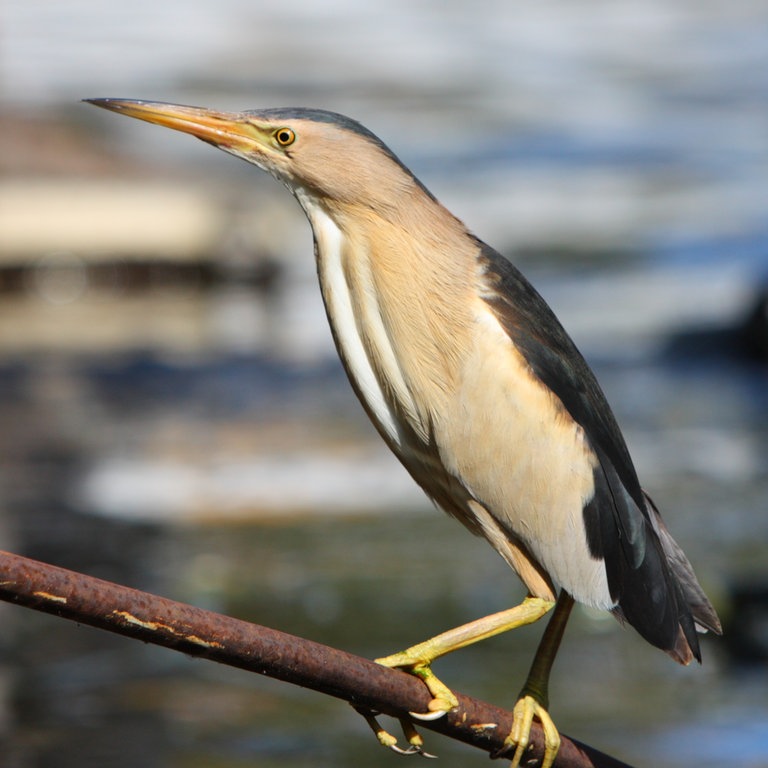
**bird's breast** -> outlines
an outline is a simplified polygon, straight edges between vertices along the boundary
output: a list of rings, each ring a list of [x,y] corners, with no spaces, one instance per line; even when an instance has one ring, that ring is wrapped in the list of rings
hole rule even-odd
[[[357,394],[375,426],[417,482],[441,507],[487,538],[522,576],[519,554],[504,549],[504,542],[518,542],[534,559],[532,568],[546,574],[584,602],[603,605],[609,600],[603,565],[590,556],[583,529],[582,512],[594,491],[594,457],[582,431],[550,390],[537,378],[478,291],[475,254],[447,248],[443,262],[427,259],[408,237],[387,230],[365,236],[343,230],[319,205],[303,202],[313,228],[321,289],[338,352]],[[449,261],[458,251],[464,260]]]
[[[355,390],[371,419],[387,442],[400,454],[406,447],[403,427],[407,425],[418,432],[423,430],[391,342],[383,325],[379,299],[373,283],[364,242],[354,245],[336,223],[320,206],[300,198],[313,228],[320,286],[329,321],[339,355]]]
[[[474,345],[464,365],[461,383],[445,419],[438,426],[437,441],[444,446],[443,455],[449,472],[461,478],[474,500],[486,510],[494,523],[513,540],[522,542],[545,572],[580,601],[605,608],[612,606],[603,563],[590,555],[583,524],[583,510],[594,494],[597,459],[584,432],[548,387],[540,380],[484,302],[477,303]],[[493,539],[497,532],[483,532],[509,561],[510,557]]]

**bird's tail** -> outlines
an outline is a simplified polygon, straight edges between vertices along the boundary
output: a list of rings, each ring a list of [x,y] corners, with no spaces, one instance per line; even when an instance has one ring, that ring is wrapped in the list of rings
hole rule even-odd
[[[678,598],[680,618],[680,629],[676,645],[667,651],[674,659],[683,664],[688,664],[694,657],[700,661],[699,647],[696,631],[703,633],[710,631],[718,635],[722,634],[721,624],[716,612],[700,585],[686,556],[669,532],[652,500],[644,493],[650,520],[656,532],[671,571],[676,580],[679,591]],[[695,631],[691,627],[691,617]]]

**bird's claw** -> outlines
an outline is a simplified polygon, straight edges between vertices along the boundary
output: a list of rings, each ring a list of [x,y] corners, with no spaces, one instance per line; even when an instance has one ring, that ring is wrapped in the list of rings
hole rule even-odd
[[[425,713],[421,713],[409,711],[409,715],[414,718],[425,722],[429,722],[437,720],[446,715],[449,710],[441,709],[433,711],[429,711]]]
[[[397,754],[405,756],[409,756],[415,754],[419,754],[421,750],[417,746],[411,745],[407,748],[404,749],[395,743],[389,746],[389,750],[390,749]]]
[[[518,768],[521,760],[530,743],[530,734],[534,716],[541,724],[544,736],[544,753],[540,768],[551,768],[560,747],[560,736],[547,710],[532,695],[523,695],[517,702],[513,710],[513,724],[512,729],[501,750],[493,756],[501,756],[514,750],[510,768]]]
[[[411,745],[407,748],[403,749],[394,745],[392,750],[399,754],[407,756],[414,755],[418,755],[423,758],[430,759],[437,759],[437,755],[429,753],[424,750],[423,746]]]
[[[411,653],[410,650],[375,660],[378,664],[391,668],[398,668],[417,677],[424,682],[432,697],[427,706],[427,712],[408,712],[410,717],[425,722],[429,722],[439,719],[458,706],[458,700],[451,690],[435,676],[424,657]],[[384,729],[377,721],[374,713],[366,710],[357,709],[369,725],[380,743],[399,754],[406,755],[417,754],[426,758],[437,757],[424,751],[422,738],[411,721],[401,717],[400,723],[409,746],[404,748],[397,745],[397,739]]]
[[[423,745],[423,739],[411,722],[401,718],[400,723],[409,746],[405,748],[399,746],[396,738],[380,725],[374,712],[361,708],[355,707],[356,711],[364,718],[373,731],[379,743],[397,754],[406,756],[417,755],[426,758],[436,758],[436,756],[425,751]]]

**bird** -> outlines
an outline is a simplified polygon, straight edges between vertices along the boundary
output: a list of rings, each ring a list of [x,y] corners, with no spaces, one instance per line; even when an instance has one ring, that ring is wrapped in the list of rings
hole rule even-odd
[[[682,665],[701,659],[698,633],[721,633],[721,625],[690,564],[641,485],[618,423],[592,370],[548,304],[512,262],[478,238],[434,196],[383,141],[357,121],[334,112],[309,108],[274,108],[236,112],[133,99],[96,98],[84,100],[107,110],[187,133],[252,164],[279,180],[296,199],[310,222],[320,288],[335,345],[353,389],[381,437],[434,504],[491,544],[523,582],[528,594],[519,605],[473,621],[376,661],[412,673],[425,682],[431,696],[427,712],[410,714],[425,719],[437,718],[457,707],[457,697],[433,672],[432,663],[446,653],[551,615],[513,710],[513,726],[502,751],[517,767],[529,745],[533,720],[539,720],[544,734],[543,768],[552,766],[561,740],[548,710],[550,673],[574,602],[609,612]],[[406,727],[406,750],[369,713],[365,716],[382,744],[403,752],[425,752],[416,728]]]

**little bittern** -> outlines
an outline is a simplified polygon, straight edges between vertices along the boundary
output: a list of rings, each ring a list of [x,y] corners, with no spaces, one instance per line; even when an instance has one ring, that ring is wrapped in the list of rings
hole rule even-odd
[[[383,439],[430,498],[474,533],[485,537],[522,579],[530,594],[521,605],[452,630],[379,661],[417,674],[431,690],[431,716],[439,716],[457,705],[455,695],[433,675],[430,665],[439,656],[509,629],[536,621],[555,607],[514,710],[514,728],[506,743],[517,766],[527,746],[533,717],[542,723],[546,744],[544,767],[552,765],[560,739],[547,711],[549,674],[574,600],[610,612],[683,665],[700,656],[697,630],[720,633],[720,624],[689,563],[641,486],[619,427],[593,373],[545,301],[508,260],[471,234],[424,186],[380,139],[354,120],[325,110],[290,108],[227,113],[207,109],[134,100],[93,99],[97,106],[191,134],[261,168],[282,181],[300,203],[311,224],[320,286],[336,347],[356,394]],[[396,745],[371,716],[367,717],[383,744]],[[410,751],[420,751],[418,734],[409,726]]]

